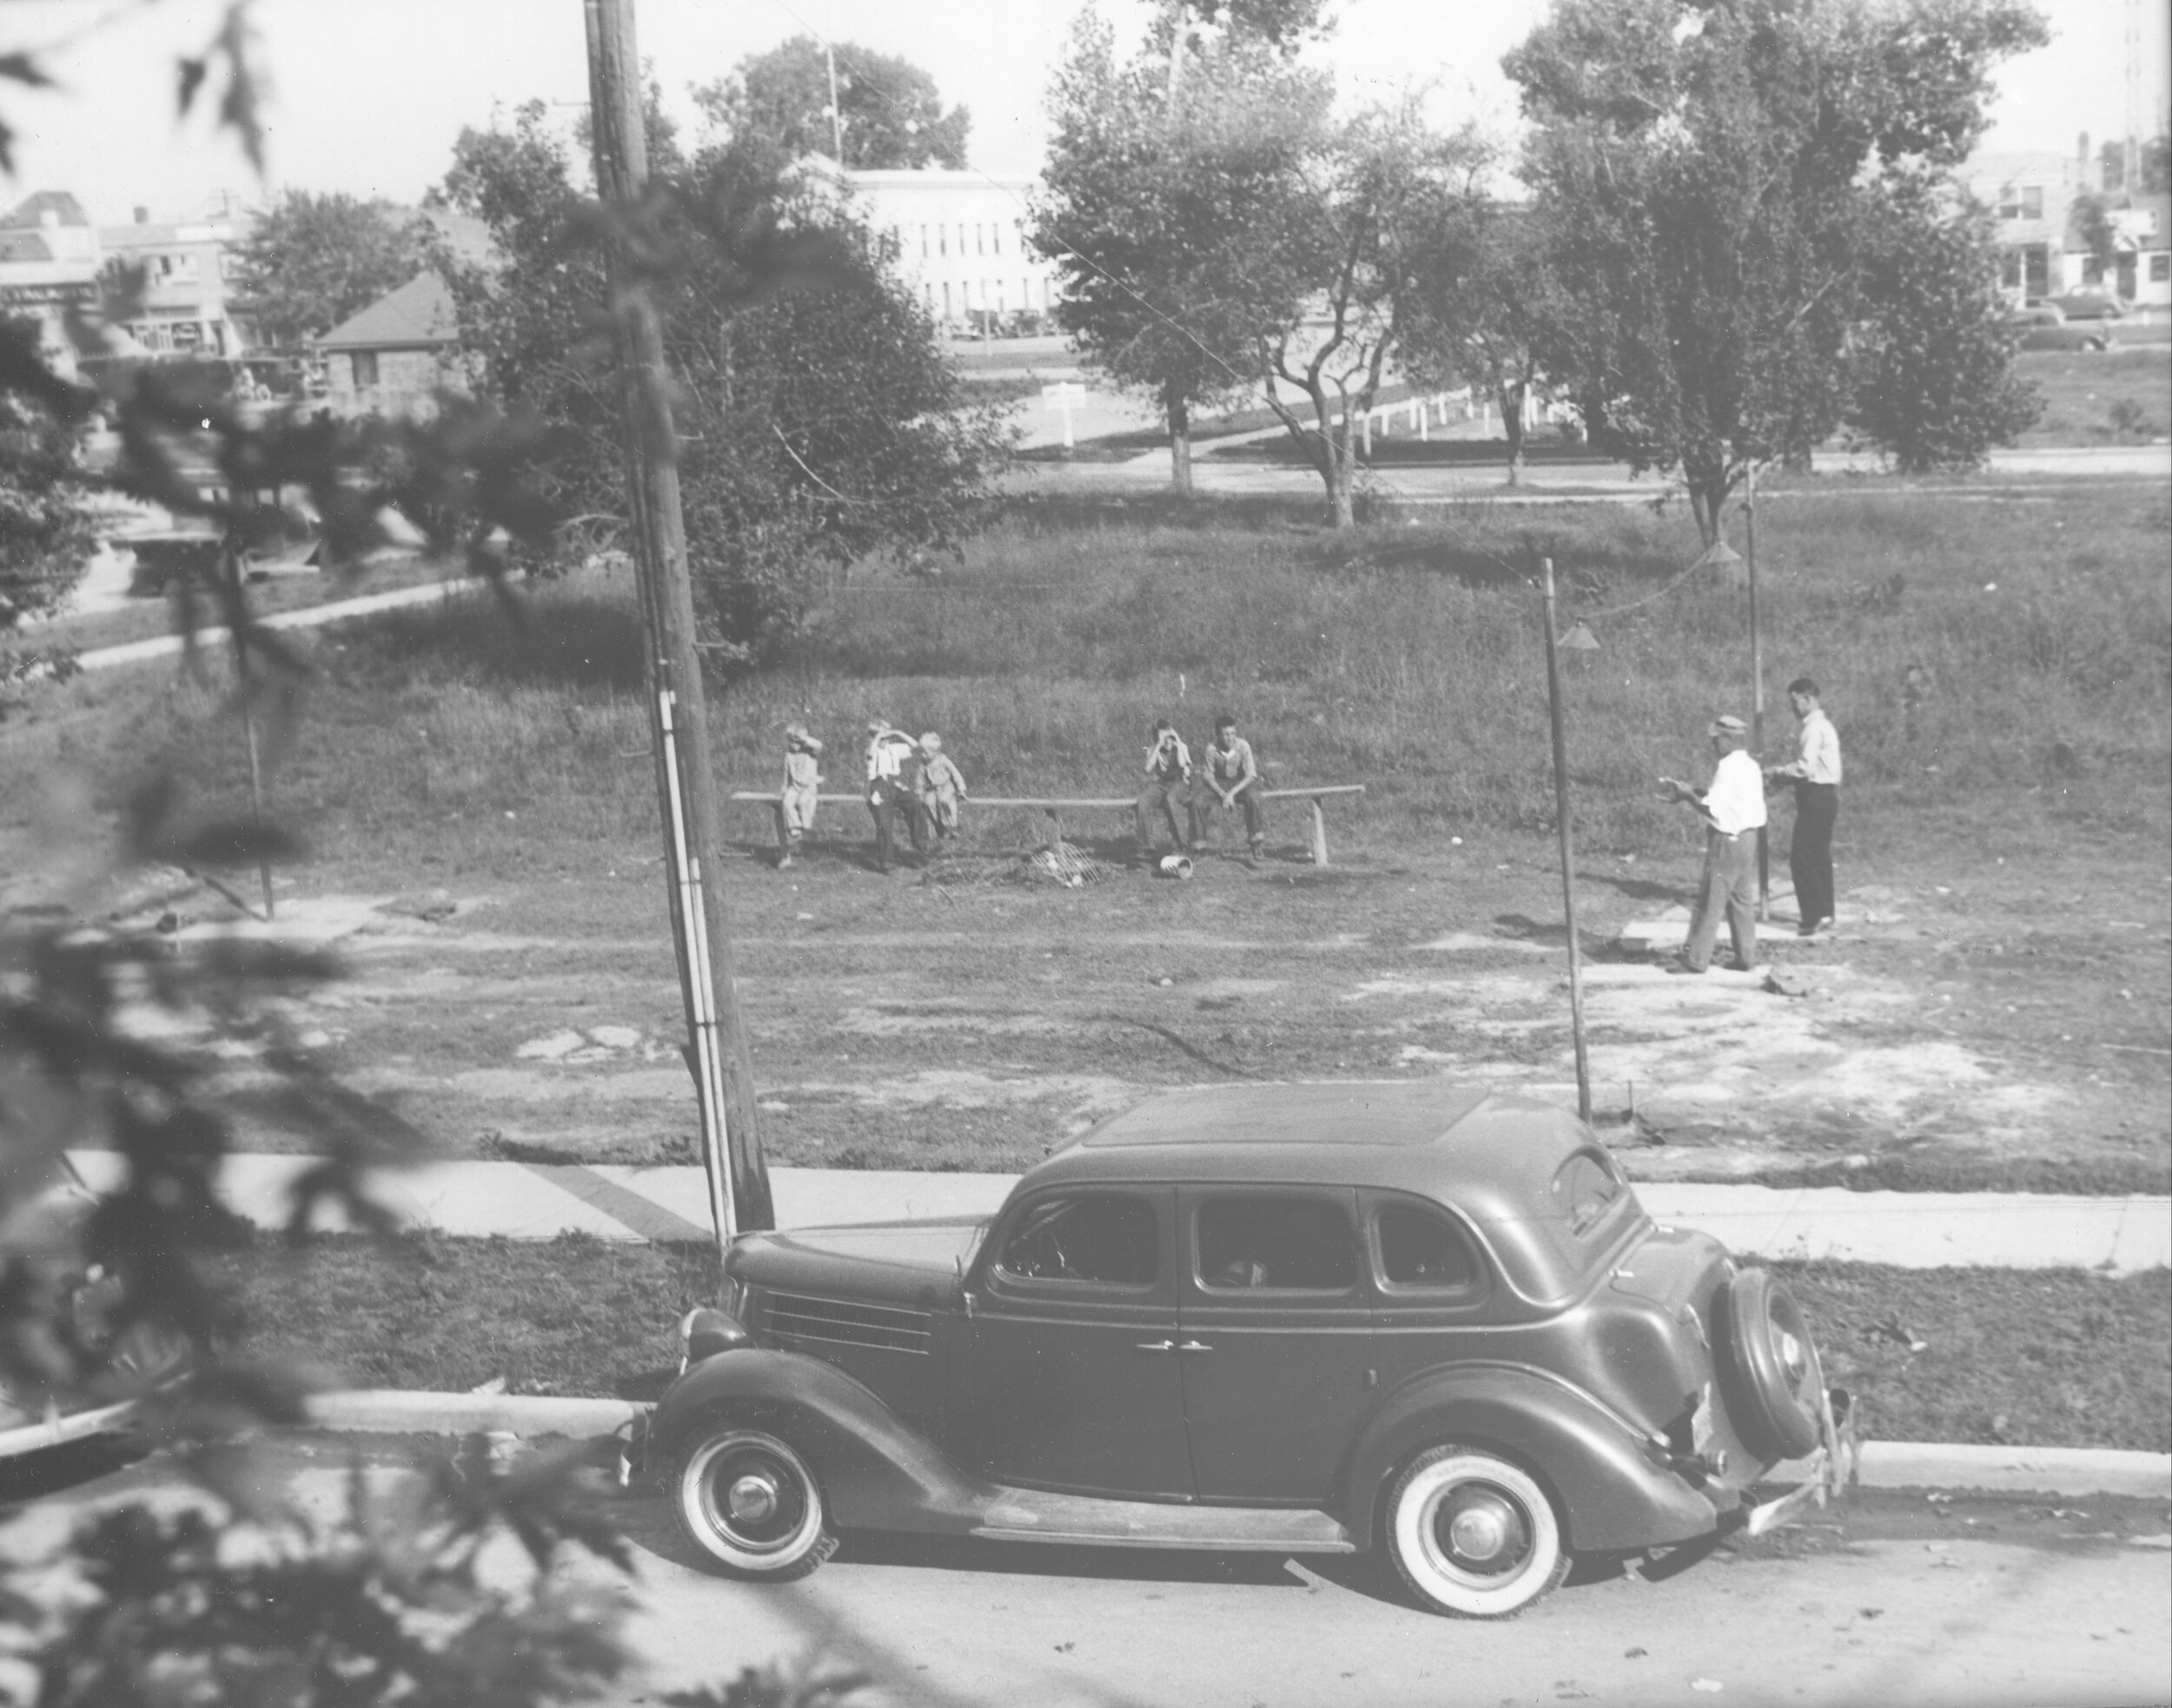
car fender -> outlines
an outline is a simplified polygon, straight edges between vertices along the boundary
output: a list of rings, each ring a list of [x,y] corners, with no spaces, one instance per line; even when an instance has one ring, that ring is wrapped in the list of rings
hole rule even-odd
[[[791,1351],[743,1346],[717,1354],[692,1366],[666,1392],[649,1422],[643,1468],[666,1474],[690,1434],[711,1417],[721,1413],[749,1427],[769,1428],[785,1439],[810,1462],[836,1523],[843,1527],[963,1533],[977,1524],[996,1495],[994,1488],[965,1473],[861,1382],[821,1360]]]
[[[1628,1550],[1689,1540],[1714,1532],[1719,1522],[1715,1500],[1665,1465],[1662,1447],[1598,1399],[1558,1377],[1528,1366],[1457,1365],[1416,1376],[1383,1401],[1352,1455],[1345,1523],[1362,1547],[1370,1545],[1382,1486],[1412,1456],[1446,1442],[1483,1447],[1515,1461],[1540,1477],[1557,1499],[1569,1546],[1581,1552]]]

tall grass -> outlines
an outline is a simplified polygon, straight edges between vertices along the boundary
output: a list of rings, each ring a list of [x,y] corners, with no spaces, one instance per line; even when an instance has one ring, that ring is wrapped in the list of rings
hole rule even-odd
[[[1536,564],[1554,558],[1566,622],[1584,617],[1601,646],[1566,682],[1580,833],[1595,850],[1634,850],[1680,833],[1681,815],[1651,798],[1656,775],[1702,775],[1709,718],[1750,709],[1746,604],[1705,570],[1681,578],[1699,547],[1688,518],[1600,505],[1520,512],[1448,511],[1325,535],[1279,506],[1134,503],[1024,506],[982,536],[933,584],[863,572],[838,592],[795,658],[718,693],[719,763],[732,786],[773,784],[785,720],[805,718],[831,742],[830,777],[849,788],[866,718],[940,732],[977,793],[1131,792],[1151,719],[1165,713],[1201,742],[1220,708],[1237,712],[1278,785],[1363,781],[1352,828],[1394,842],[1463,829],[1540,830],[1553,818]],[[1851,791],[1912,811],[2037,788],[2065,790],[2113,831],[2162,828],[2172,759],[2172,524],[2163,493],[2129,489],[1970,499],[1874,491],[1773,496],[1759,510],[1767,751],[1787,748],[1786,681],[1815,675],[1844,738]],[[351,837],[390,851],[456,816],[473,847],[646,834],[654,811],[630,588],[594,577],[543,588],[522,631],[487,604],[386,614],[326,654],[329,689],[281,784]],[[205,712],[146,698],[112,739],[136,751]],[[1903,685],[1912,664],[1929,690],[1910,709]],[[215,771],[230,793],[235,771],[217,742]]]

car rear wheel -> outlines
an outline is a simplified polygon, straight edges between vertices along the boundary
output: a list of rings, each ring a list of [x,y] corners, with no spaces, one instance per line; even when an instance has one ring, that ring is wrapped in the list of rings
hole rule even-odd
[[[1798,1459],[1811,1453],[1820,1441],[1824,1398],[1823,1369],[1804,1319],[1791,1293],[1764,1268],[1741,1269],[1728,1284],[1722,1387],[1731,1417],[1745,1444],[1767,1459]]]
[[[1459,1446],[1441,1446],[1421,1453],[1407,1466],[1393,1486],[1385,1516],[1388,1551],[1404,1580],[1429,1608],[1462,1617],[1495,1619],[1513,1615],[1548,1593],[1565,1579],[1570,1565],[1556,1511],[1544,1487],[1521,1467],[1486,1452]]]
[[[824,1506],[818,1486],[802,1457],[785,1440],[766,1431],[719,1425],[698,1432],[679,1458],[672,1490],[674,1512],[681,1531],[713,1566],[732,1576],[773,1581],[790,1580],[810,1573],[835,1550],[837,1539],[826,1528]]]

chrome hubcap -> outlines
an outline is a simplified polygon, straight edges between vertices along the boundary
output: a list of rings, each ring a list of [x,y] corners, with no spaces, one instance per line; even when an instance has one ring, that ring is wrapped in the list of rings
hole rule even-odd
[[[1439,1518],[1436,1532],[1454,1562],[1492,1573],[1507,1570],[1517,1563],[1529,1546],[1528,1528],[1517,1505],[1498,1491],[1482,1487],[1466,1487],[1452,1493]]]
[[[731,1484],[726,1495],[727,1509],[732,1519],[741,1523],[759,1523],[771,1518],[778,1507],[779,1492],[775,1482],[765,1474],[750,1473],[740,1476]]]

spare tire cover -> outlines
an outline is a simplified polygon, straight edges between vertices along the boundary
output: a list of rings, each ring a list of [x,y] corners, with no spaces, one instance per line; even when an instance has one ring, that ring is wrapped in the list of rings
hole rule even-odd
[[[1765,1268],[1739,1270],[1725,1288],[1725,1332],[1720,1340],[1720,1381],[1728,1412],[1744,1444],[1770,1460],[1808,1455],[1820,1443],[1823,1406],[1823,1370],[1804,1319],[1791,1292]]]

